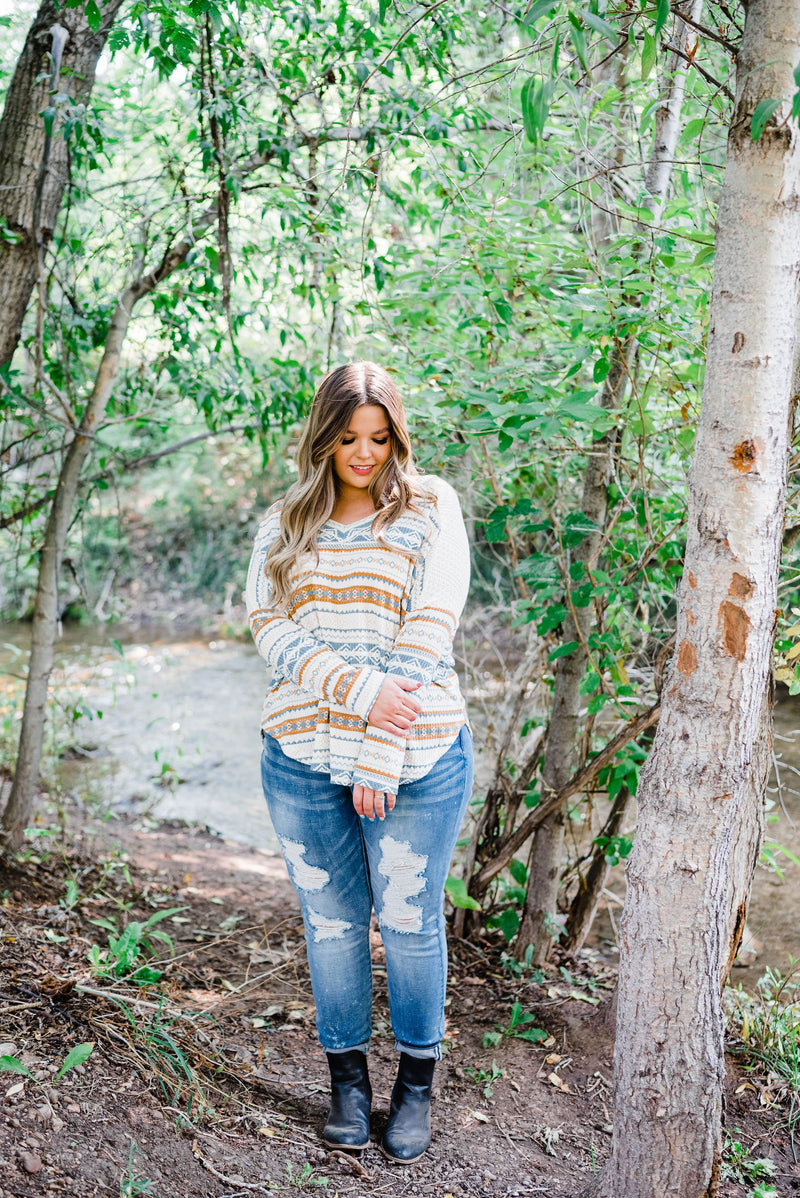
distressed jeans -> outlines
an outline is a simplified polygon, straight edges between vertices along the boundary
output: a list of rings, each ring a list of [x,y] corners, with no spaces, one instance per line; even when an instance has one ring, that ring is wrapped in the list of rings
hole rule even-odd
[[[351,787],[332,782],[330,777],[284,755],[276,738],[264,735],[261,763],[262,783],[269,813],[301,905],[320,1042],[328,1053],[366,1047],[371,1033],[372,977],[369,931],[372,908],[376,912],[385,949],[390,1011],[397,1049],[417,1057],[441,1058],[447,967],[447,953],[443,907],[445,881],[473,782],[473,743],[471,730],[464,724],[452,745],[423,778],[399,787],[395,809],[382,821],[363,818],[354,811]]]

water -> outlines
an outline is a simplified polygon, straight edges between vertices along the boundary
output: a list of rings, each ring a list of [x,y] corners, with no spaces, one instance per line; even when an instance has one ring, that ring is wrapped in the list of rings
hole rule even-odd
[[[74,734],[80,752],[63,761],[59,772],[62,785],[83,789],[88,782],[114,810],[146,810],[159,818],[175,818],[207,826],[231,840],[270,851],[278,851],[261,792],[259,714],[267,682],[266,667],[252,646],[233,641],[194,639],[176,641],[134,640],[124,645],[124,657],[111,646],[109,638],[71,628],[59,644],[54,688],[69,695],[71,704],[84,702],[90,711],[102,711],[102,718],[81,718]],[[21,644],[29,631],[7,626],[0,630],[0,643]],[[7,648],[3,664],[12,658]]]

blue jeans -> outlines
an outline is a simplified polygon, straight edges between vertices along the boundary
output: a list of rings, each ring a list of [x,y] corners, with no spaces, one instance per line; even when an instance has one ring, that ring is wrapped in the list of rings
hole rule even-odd
[[[416,1057],[441,1058],[447,968],[447,954],[443,908],[444,885],[473,782],[473,743],[471,730],[464,724],[452,745],[421,780],[399,786],[395,809],[382,821],[357,816],[352,803],[352,790],[284,754],[275,738],[264,735],[261,763],[262,784],[270,815],[301,905],[320,1042],[327,1052],[365,1048],[371,1034],[372,982],[369,928],[374,905],[385,949],[390,1011],[397,1049]]]

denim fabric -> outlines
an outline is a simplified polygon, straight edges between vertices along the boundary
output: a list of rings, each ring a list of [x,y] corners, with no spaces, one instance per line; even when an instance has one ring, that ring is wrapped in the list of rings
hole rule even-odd
[[[448,750],[422,779],[399,786],[395,809],[383,820],[370,821],[355,814],[351,789],[285,755],[274,737],[264,735],[261,763],[262,784],[269,811],[302,910],[319,1037],[327,1052],[365,1046],[371,1034],[372,986],[369,929],[372,907],[376,911],[385,948],[391,1018],[397,1048],[414,1056],[439,1058],[444,1025],[447,954],[443,908],[444,885],[473,782],[473,738],[466,723]]]

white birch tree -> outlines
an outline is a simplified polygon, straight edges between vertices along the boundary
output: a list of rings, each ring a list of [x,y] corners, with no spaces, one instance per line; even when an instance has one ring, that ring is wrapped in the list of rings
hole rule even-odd
[[[704,1198],[717,1192],[720,1165],[724,1054],[721,988],[758,845],[767,767],[762,716],[770,677],[784,508],[800,259],[800,133],[789,115],[800,54],[800,0],[754,0],[748,5],[717,229],[717,251],[700,422],[690,481],[688,538],[678,617],[676,650],[662,695],[662,713],[652,753],[640,777],[638,823],[623,919],[615,1061],[616,1090],[612,1159],[589,1193],[625,1198]]]

